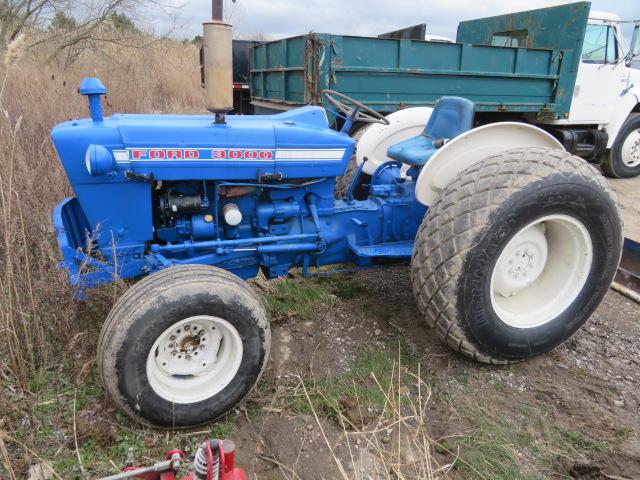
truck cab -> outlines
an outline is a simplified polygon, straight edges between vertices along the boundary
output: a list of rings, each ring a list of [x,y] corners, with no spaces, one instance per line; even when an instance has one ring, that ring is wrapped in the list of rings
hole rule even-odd
[[[637,176],[640,172],[640,71],[632,67],[632,62],[638,54],[638,24],[636,24],[630,47],[626,49],[624,45],[620,17],[616,14],[607,12],[591,11],[586,27],[580,61],[572,98],[570,110],[565,117],[548,123],[566,126],[569,130],[562,131],[567,133],[576,132],[574,143],[578,154],[581,149],[580,145],[584,145],[586,150],[592,149],[594,153],[592,161],[598,161],[608,176],[621,178]]]
[[[586,29],[580,64],[570,111],[569,122],[604,124],[610,120],[615,110],[615,103],[620,92],[629,86],[629,70],[620,59],[624,56],[619,28],[619,17],[614,14],[603,12],[592,12]]]
[[[638,104],[638,91],[636,87],[640,87],[640,71],[630,68],[625,60],[626,50],[623,41],[619,16],[613,13],[592,11],[586,28],[580,63],[568,119],[560,119],[556,123],[579,124],[595,124],[605,127],[611,124],[619,128],[629,112],[629,108],[624,108],[627,103]],[[616,137],[609,135],[608,148],[611,146]]]

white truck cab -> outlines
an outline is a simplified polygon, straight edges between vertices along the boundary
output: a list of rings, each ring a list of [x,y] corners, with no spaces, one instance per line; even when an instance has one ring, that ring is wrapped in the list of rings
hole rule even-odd
[[[607,174],[616,177],[632,177],[640,174],[640,71],[631,67],[631,62],[639,53],[638,25],[636,24],[630,49],[626,49],[623,42],[620,17],[615,14],[607,12],[591,11],[586,30],[580,64],[574,90],[570,110],[568,117],[544,123],[559,125],[576,125],[589,126],[607,134],[601,138],[606,144],[607,151],[600,157],[600,163]]]

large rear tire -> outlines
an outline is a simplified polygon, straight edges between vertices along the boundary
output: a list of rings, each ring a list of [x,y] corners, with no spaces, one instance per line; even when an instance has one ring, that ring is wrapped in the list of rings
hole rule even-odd
[[[525,359],[550,350],[567,340],[584,324],[599,304],[611,284],[622,251],[622,224],[616,200],[603,177],[588,163],[564,151],[541,148],[514,149],[490,157],[470,167],[444,188],[424,218],[416,238],[411,266],[412,283],[419,307],[426,321],[449,346],[467,356],[484,363],[505,363]]]
[[[246,283],[231,273],[215,267],[196,265],[185,265],[160,271],[133,285],[116,303],[103,326],[98,345],[98,364],[106,391],[118,407],[140,423],[161,428],[185,428],[208,422],[222,415],[240,402],[256,384],[267,362],[270,344],[270,331],[265,310],[261,301]]]

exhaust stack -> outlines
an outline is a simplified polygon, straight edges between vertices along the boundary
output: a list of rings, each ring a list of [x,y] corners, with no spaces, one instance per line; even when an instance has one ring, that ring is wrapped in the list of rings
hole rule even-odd
[[[223,0],[212,0],[212,20],[203,23],[203,53],[205,100],[205,107],[216,116],[216,123],[225,123],[225,114],[233,108],[232,51],[232,26],[223,22]]]

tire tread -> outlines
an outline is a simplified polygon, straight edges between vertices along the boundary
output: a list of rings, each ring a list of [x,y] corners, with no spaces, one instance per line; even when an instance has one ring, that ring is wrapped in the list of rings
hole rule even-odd
[[[118,323],[124,327],[130,322],[134,312],[156,297],[177,284],[184,286],[192,283],[197,284],[204,282],[213,285],[233,286],[238,289],[239,293],[246,295],[246,300],[253,304],[252,308],[259,312],[266,329],[268,338],[268,321],[262,299],[248,284],[231,272],[213,266],[192,264],[172,267],[154,273],[144,278],[130,287],[117,301],[105,320],[98,340],[97,353],[98,372],[103,382],[106,391],[117,406],[137,421],[146,425],[155,426],[132,410],[126,400],[121,395],[118,388],[116,375],[105,370],[105,366],[109,357],[114,358],[112,342],[114,338],[118,333]],[[267,337],[265,358],[269,356],[269,341]],[[267,362],[265,361],[258,377],[262,375]]]
[[[479,362],[493,364],[504,364],[510,361],[489,354],[481,349],[467,331],[452,302],[461,276],[465,257],[473,246],[472,242],[482,230],[488,228],[490,215],[510,196],[531,184],[558,173],[568,178],[576,176],[598,187],[615,205],[620,219],[620,208],[615,194],[595,167],[565,151],[542,148],[525,148],[511,150],[491,156],[471,166],[462,172],[444,188],[425,216],[418,231],[411,262],[411,274],[413,290],[420,310],[428,326],[432,328],[441,339],[453,349]]]

